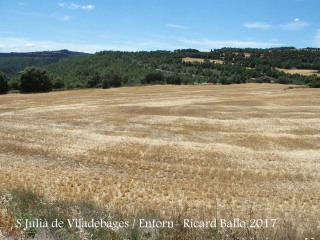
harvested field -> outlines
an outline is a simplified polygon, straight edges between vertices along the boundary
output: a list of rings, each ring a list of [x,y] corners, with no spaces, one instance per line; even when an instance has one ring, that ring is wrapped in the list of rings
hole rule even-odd
[[[205,59],[201,58],[196,58],[186,57],[181,60],[184,62],[191,62],[200,63],[204,63],[205,61]],[[224,64],[224,61],[219,59],[211,60],[213,59],[209,60],[211,63],[220,64]]]
[[[47,201],[88,199],[99,205],[106,206],[132,215],[140,209],[153,209],[166,216],[176,212],[182,212],[197,219],[206,219],[214,216],[243,218],[252,217],[290,222],[295,229],[301,231],[320,228],[320,106],[319,89],[299,88],[284,90],[284,85],[260,84],[245,84],[247,85],[163,86],[128,87],[105,90],[86,90],[55,92],[43,94],[12,94],[0,96],[0,188],[9,190],[16,187],[22,187],[43,195]]]
[[[318,70],[308,69],[288,69],[276,68],[277,70],[290,74],[298,74],[308,76],[315,75],[320,76],[320,75]]]

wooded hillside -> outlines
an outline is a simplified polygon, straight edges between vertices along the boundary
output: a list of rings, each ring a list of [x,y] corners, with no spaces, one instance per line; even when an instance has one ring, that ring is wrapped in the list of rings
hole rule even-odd
[[[243,49],[235,48],[229,48],[215,49],[208,52],[201,52],[195,49],[181,49],[173,51],[146,51],[134,52],[104,51],[93,54],[85,54],[66,50],[51,52],[27,53],[12,53],[0,55],[0,70],[11,77],[9,84],[11,90],[20,90],[20,77],[18,73],[28,66],[41,67],[45,69],[52,84],[53,89],[66,88],[64,89],[108,87],[117,87],[125,85],[156,84],[197,84],[201,83],[224,84],[236,84],[252,82],[263,83],[299,84],[314,87],[320,87],[320,49],[314,48],[298,49],[291,47],[260,49],[247,48]]]

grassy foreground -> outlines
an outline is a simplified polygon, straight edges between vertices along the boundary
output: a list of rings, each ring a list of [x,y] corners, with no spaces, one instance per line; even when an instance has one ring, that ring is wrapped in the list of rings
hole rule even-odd
[[[274,222],[274,226],[270,221],[270,227],[252,227],[252,222],[250,222],[254,215],[251,208],[245,219],[246,227],[234,226],[230,227],[222,224],[224,220],[218,218],[215,225],[205,227],[193,228],[183,222],[186,221],[190,222],[191,218],[184,212],[173,212],[169,218],[163,216],[158,212],[154,210],[146,209],[130,216],[122,213],[110,211],[110,209],[98,207],[86,201],[78,202],[45,202],[43,198],[29,191],[21,189],[10,192],[2,192],[0,208],[0,239],[6,239],[6,237],[17,239],[117,239],[212,239],[318,239],[320,235],[319,231],[308,229],[303,232],[297,232],[292,223],[285,221]],[[232,220],[232,205],[221,214]],[[150,225],[146,226],[146,221],[150,222],[157,219],[158,225]],[[106,225],[89,225],[93,222],[100,224],[102,220]],[[174,227],[164,224],[170,221],[174,222]],[[216,211],[215,218],[219,214]],[[160,228],[160,222],[164,223]]]
[[[272,84],[224,85],[123,87],[119,89],[66,91],[43,94],[11,94],[0,96],[0,188],[1,192],[0,217],[0,228],[2,235],[19,237],[27,235],[36,237],[42,234],[48,234],[48,238],[61,239],[180,239],[218,239],[255,238],[284,239],[319,238],[320,197],[318,193],[320,186],[319,160],[320,150],[320,102],[318,89],[298,88]],[[91,228],[63,227],[59,228],[35,227],[23,230],[25,222],[45,219],[51,224],[57,219],[66,224],[73,219],[101,220],[109,218],[115,221],[128,221],[129,227],[113,230],[109,228]],[[172,221],[176,224],[173,228],[137,227],[140,219]],[[191,219],[195,222],[217,220],[218,227],[203,228],[195,227],[183,227],[183,219]],[[234,219],[247,223],[239,227]]]

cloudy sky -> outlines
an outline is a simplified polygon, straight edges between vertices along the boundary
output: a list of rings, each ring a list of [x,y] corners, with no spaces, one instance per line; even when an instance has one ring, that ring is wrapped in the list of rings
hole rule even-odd
[[[252,47],[263,48],[284,46],[305,47],[320,47],[320,21],[319,14],[320,0],[71,0],[0,0],[0,52],[22,52],[65,49],[92,53],[103,50],[119,50],[128,51],[151,50],[171,50],[185,48],[194,48],[206,51],[216,48],[227,47]]]

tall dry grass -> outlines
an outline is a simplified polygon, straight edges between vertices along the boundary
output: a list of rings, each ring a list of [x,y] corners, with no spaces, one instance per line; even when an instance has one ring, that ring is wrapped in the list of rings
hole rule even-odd
[[[0,189],[22,188],[41,195],[47,203],[78,201],[84,199],[100,207],[107,207],[116,212],[132,216],[145,209],[154,209],[163,219],[183,215],[194,218],[209,218],[217,214],[221,217],[247,218],[252,209],[255,218],[276,218],[300,236],[308,232],[319,231],[320,201],[319,190],[320,121],[319,90],[298,88],[285,91],[281,85],[259,84],[226,86],[155,86],[100,90],[85,90],[29,95],[11,94],[0,97]]]

